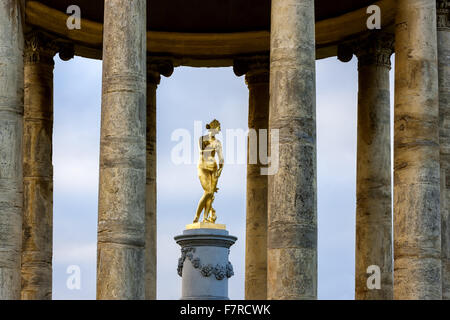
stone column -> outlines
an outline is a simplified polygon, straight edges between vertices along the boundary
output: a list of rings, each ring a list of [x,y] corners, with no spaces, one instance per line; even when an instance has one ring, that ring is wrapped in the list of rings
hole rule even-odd
[[[146,300],[155,300],[157,291],[157,216],[156,212],[157,198],[157,187],[156,178],[157,174],[156,131],[157,126],[156,115],[156,91],[161,79],[160,75],[162,74],[167,77],[173,73],[173,65],[170,60],[154,58],[151,57],[147,59],[147,127],[146,135],[147,139],[146,148],[146,219],[146,223],[145,268],[146,285],[145,294]]]
[[[103,79],[100,162],[97,275],[97,299],[145,299],[145,212],[146,142],[146,0],[106,0],[104,13],[103,56]]]
[[[449,216],[450,202],[450,24],[448,19],[449,13],[449,5],[448,0],[437,0],[437,35],[439,90],[439,105],[440,137],[441,195],[441,235],[442,279],[442,299],[450,300],[450,220]]]
[[[252,57],[242,57],[235,60],[234,67],[235,74],[239,76],[246,74],[245,78],[249,91],[249,104],[248,129],[254,131],[249,133],[247,175],[246,212],[245,282],[245,300],[267,300],[267,199],[268,175],[261,175],[261,168],[266,165],[260,161],[259,136],[264,134],[263,130],[268,130],[269,110],[269,59],[267,55]]]
[[[356,235],[355,292],[356,299],[363,300],[392,300],[393,296],[392,224],[391,197],[391,161],[390,138],[390,99],[389,72],[391,68],[390,58],[393,52],[394,37],[390,34],[373,32],[367,37],[356,41],[353,45],[353,50],[358,58],[358,130],[357,140]],[[373,265],[379,267],[381,274],[381,287],[377,289],[369,289],[367,285],[369,274],[374,272],[367,269]]]
[[[268,268],[267,272],[268,282],[267,293],[268,299],[317,299],[317,227],[316,162],[315,85],[315,25],[313,0],[272,0],[271,23],[270,106],[269,127],[272,135],[274,130],[279,130],[279,169],[274,175],[269,175],[268,196]]]
[[[52,137],[53,127],[53,73],[54,65],[53,56],[57,53],[53,42],[40,33],[33,32],[26,36],[24,64],[24,120],[23,153],[24,205],[23,216],[22,261],[22,291],[21,295],[23,300],[37,300],[52,299],[52,285],[53,195]]]
[[[397,0],[396,37],[394,143],[394,299],[442,299],[441,273],[441,237],[440,192],[439,116],[436,23],[436,2],[427,0]]]
[[[20,269],[21,263],[23,187],[22,164],[23,104],[23,18],[24,2],[20,0],[2,0],[0,4],[0,142],[0,282],[0,300],[13,299],[20,299],[21,285]]]

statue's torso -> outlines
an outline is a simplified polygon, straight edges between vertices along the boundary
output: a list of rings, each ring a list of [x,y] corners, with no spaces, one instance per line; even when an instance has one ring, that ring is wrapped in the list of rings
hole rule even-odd
[[[217,170],[217,164],[215,158],[216,150],[221,147],[220,141],[216,139],[212,139],[208,136],[204,136],[200,138],[200,148],[201,146],[199,163],[198,167],[212,171]]]

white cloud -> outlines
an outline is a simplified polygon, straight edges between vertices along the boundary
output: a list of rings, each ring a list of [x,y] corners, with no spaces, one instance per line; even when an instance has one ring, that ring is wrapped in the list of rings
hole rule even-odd
[[[91,243],[81,243],[78,242],[74,243],[68,243],[58,244],[54,247],[53,251],[54,257],[54,263],[59,264],[75,265],[82,264],[87,264],[91,263],[96,260],[96,251],[97,245],[95,242]]]
[[[98,187],[98,159],[94,159],[82,155],[76,157],[66,156],[58,157],[54,162],[54,188],[58,189],[60,192],[67,193],[71,192],[78,193],[97,193]]]

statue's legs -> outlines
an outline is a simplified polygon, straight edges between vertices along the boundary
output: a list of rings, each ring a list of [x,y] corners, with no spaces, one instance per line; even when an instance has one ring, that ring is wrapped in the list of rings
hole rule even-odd
[[[213,194],[213,192],[211,192],[211,187],[213,183],[212,178],[213,172],[209,170],[200,168],[199,167],[198,172],[199,178],[202,186],[205,191],[203,195],[198,204],[198,205],[195,218],[193,222],[195,223],[198,222],[201,213],[205,208],[204,219],[207,215],[207,205]]]
[[[215,198],[214,199],[214,194],[216,191],[216,187],[218,182],[218,178],[216,175],[217,170],[213,170],[215,171],[211,171],[210,179],[210,189],[209,189],[211,196],[207,199],[205,208],[204,217],[203,221],[209,221],[211,222],[209,215],[212,210],[212,204]]]

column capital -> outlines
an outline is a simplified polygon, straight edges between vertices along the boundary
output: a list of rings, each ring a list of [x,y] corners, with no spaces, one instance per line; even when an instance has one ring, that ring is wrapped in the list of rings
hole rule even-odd
[[[270,59],[268,54],[262,54],[258,55],[246,56],[241,56],[234,59],[233,68],[234,73],[238,76],[246,75],[246,81],[247,85],[250,85],[258,83],[269,83],[270,65]]]
[[[147,79],[148,83],[156,84],[157,86],[160,82],[161,76],[162,75],[166,77],[170,77],[173,73],[174,69],[173,62],[170,58],[166,57],[162,57],[148,56],[147,61]]]
[[[358,67],[370,65],[383,66],[390,69],[391,67],[390,57],[394,52],[394,35],[389,33],[381,32],[372,32],[367,36],[365,36],[352,41],[340,44],[338,48],[338,59],[343,62],[349,62],[354,54],[358,57]]]
[[[438,30],[448,30],[450,29],[449,16],[449,0],[436,0],[437,16],[437,26]]]
[[[68,61],[74,57],[74,48],[73,44],[58,39],[38,30],[33,30],[25,35],[24,60],[24,64],[46,63],[52,65],[54,64],[53,58],[56,53],[59,53],[61,60]]]

